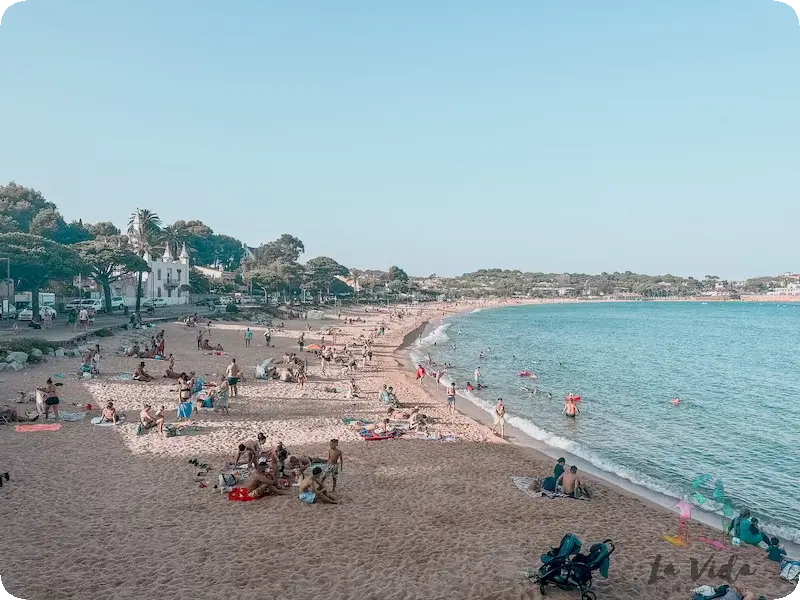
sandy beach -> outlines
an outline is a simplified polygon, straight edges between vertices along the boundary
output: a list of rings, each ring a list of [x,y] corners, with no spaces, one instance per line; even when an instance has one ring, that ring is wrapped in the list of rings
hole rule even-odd
[[[440,318],[447,307],[413,309],[400,323],[384,308],[342,313],[364,321],[348,324],[331,312],[325,320],[294,320],[273,334],[271,347],[265,347],[262,327],[252,324],[252,347],[243,346],[245,322],[212,324],[209,340],[226,348],[221,354],[195,350],[196,328],[166,323],[166,352],[175,354],[177,371],[193,370],[207,381],[218,381],[234,356],[247,376],[227,415],[201,411],[191,423],[197,430],[175,437],[136,434],[135,426],[143,401],[167,408],[168,422],[176,422],[177,384],[161,377],[166,363],[148,360],[147,371],[159,377],[152,383],[119,380],[119,374],[134,372],[137,362],[118,351],[140,334],[126,332],[96,340],[103,347],[100,379],[78,380],[76,358],[54,359],[18,372],[0,373],[2,403],[62,372],[61,412],[84,413],[87,402],[95,405],[89,414],[54,431],[16,432],[13,424],[0,426],[0,472],[8,471],[12,479],[0,488],[4,538],[0,551],[2,585],[12,595],[29,600],[73,598],[229,598],[336,599],[539,598],[539,591],[520,572],[539,565],[539,556],[568,533],[575,533],[587,547],[610,537],[616,545],[608,580],[594,575],[597,598],[611,600],[646,598],[686,600],[692,587],[729,583],[720,567],[733,563],[731,578],[771,600],[788,596],[794,586],[778,579],[778,565],[767,560],[764,551],[750,547],[715,549],[695,538],[723,539],[719,531],[692,523],[692,547],[676,548],[662,538],[677,531],[677,515],[590,477],[591,502],[530,497],[512,484],[511,476],[548,476],[554,466],[548,457],[493,437],[486,426],[464,414],[448,417],[443,395],[416,384],[401,349],[428,319]],[[230,501],[213,486],[225,462],[233,460],[238,444],[264,431],[268,446],[283,442],[293,454],[324,455],[330,438],[339,438],[345,465],[339,484],[341,505],[302,505],[295,493],[243,503]],[[308,353],[310,378],[306,386],[253,379],[256,364],[295,350],[302,330],[307,343],[322,343],[321,327],[337,327],[337,348],[373,332],[383,321],[387,334],[376,337],[374,360],[356,371],[359,398],[346,398],[347,380],[337,371],[322,375],[319,360]],[[457,436],[455,443],[404,439],[366,442],[341,417],[381,420],[387,412],[376,397],[383,384],[392,385],[404,406],[419,405],[438,434]],[[127,415],[127,423],[116,427],[95,427],[88,421],[108,399]],[[580,598],[580,593],[547,589],[548,598]],[[212,466],[208,475],[187,462],[193,458]],[[9,404],[17,410],[36,410],[32,404]]]

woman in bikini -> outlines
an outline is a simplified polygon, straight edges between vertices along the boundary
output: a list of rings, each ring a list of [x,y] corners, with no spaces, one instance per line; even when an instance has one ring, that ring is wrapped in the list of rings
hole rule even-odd
[[[58,420],[59,416],[58,407],[60,402],[57,390],[53,383],[52,379],[48,378],[45,387],[41,388],[37,388],[44,394],[45,400],[45,419],[49,418],[49,412],[52,407],[55,419]]]

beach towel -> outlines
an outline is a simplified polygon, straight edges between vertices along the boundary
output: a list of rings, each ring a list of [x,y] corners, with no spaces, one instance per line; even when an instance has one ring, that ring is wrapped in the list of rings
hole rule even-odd
[[[726,548],[725,544],[717,540],[713,540],[705,537],[698,537],[697,540],[719,550],[723,550]]]
[[[183,419],[190,419],[192,415],[193,408],[192,401],[182,403],[178,405],[177,413],[178,418]]]
[[[121,373],[117,375],[110,378],[111,380],[116,381],[132,381],[133,379],[133,374],[125,373]]]
[[[564,498],[588,501],[589,499],[584,497],[574,498],[560,492],[552,492],[544,490],[536,491],[529,489],[530,485],[536,481],[542,481],[538,478],[528,477],[516,477],[512,476],[511,479],[515,486],[529,496],[538,498],[542,497],[553,498]]]
[[[341,418],[341,422],[346,425],[355,425],[362,426],[372,424],[372,422],[364,419],[361,419],[346,417]]]
[[[454,434],[439,435],[435,433],[429,433],[412,431],[403,433],[403,437],[406,439],[410,439],[426,441],[435,441],[450,442],[457,441],[457,436]]]
[[[372,432],[367,431],[362,429],[359,433],[360,437],[365,441],[379,441],[384,440],[393,439],[396,437],[392,434],[379,434]]]
[[[74,422],[83,420],[87,412],[69,413],[71,412],[61,412],[59,415],[59,420],[61,421]]]
[[[679,536],[665,535],[664,534],[663,539],[674,546],[683,548],[684,544],[682,540]]]
[[[228,500],[233,501],[239,501],[243,502],[252,501],[256,499],[251,497],[245,488],[233,488],[228,494]]]
[[[99,426],[114,426],[115,423],[107,421],[102,423],[102,417],[98,416],[91,419],[91,424]],[[122,424],[125,420],[125,415],[120,415],[116,425]]]
[[[16,431],[19,432],[46,431],[55,431],[61,429],[62,426],[61,423],[50,423],[46,424],[24,425],[16,425]]]

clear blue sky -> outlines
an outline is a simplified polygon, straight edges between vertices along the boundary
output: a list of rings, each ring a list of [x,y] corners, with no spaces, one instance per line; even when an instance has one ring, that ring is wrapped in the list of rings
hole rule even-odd
[[[800,269],[800,27],[792,7],[771,0],[561,1],[255,2],[27,0],[8,9],[0,27],[0,179],[38,188],[71,219],[124,221],[136,206],[155,210],[167,221],[197,218],[254,246],[288,231],[306,241],[307,256],[330,255],[349,267],[384,268],[396,263],[414,275],[456,274],[481,268],[594,272],[621,270],[735,278]]]

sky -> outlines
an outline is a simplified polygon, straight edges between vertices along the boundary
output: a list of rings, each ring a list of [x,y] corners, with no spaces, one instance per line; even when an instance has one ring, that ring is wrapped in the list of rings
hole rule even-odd
[[[0,24],[0,179],[39,189],[70,220],[125,222],[136,207],[154,210],[166,221],[197,219],[254,247],[289,232],[306,242],[306,258],[329,255],[348,267],[386,269],[395,263],[413,275],[456,275],[482,268],[591,273],[625,271],[734,279],[800,270],[800,25],[792,7],[770,0],[572,1],[511,0],[501,1],[322,2],[143,0],[133,2],[28,0],[9,7]]]

